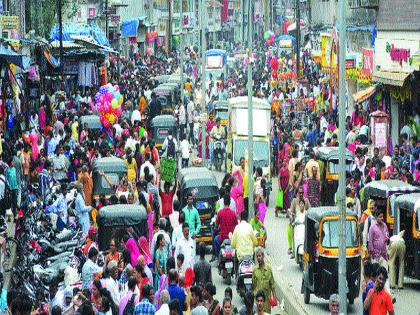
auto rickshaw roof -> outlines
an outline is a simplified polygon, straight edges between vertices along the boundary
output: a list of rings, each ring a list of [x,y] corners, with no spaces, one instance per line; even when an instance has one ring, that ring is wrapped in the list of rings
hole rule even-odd
[[[380,198],[387,198],[393,194],[397,193],[401,194],[413,192],[420,192],[420,188],[406,183],[400,180],[386,179],[388,180],[373,181],[367,184],[364,189],[364,195],[365,201],[373,196]]]
[[[214,104],[214,106],[216,110],[219,109],[224,109],[228,110],[228,103],[229,105],[228,101],[216,101]]]
[[[163,83],[165,84],[161,84],[154,89],[153,92],[166,91],[171,91],[169,92],[175,91],[179,88],[178,87],[176,83]]]
[[[130,226],[134,225],[139,224],[147,220],[147,210],[142,206],[138,205],[120,204],[102,207],[98,214],[98,225],[107,226]]]
[[[174,116],[170,115],[160,115],[155,117],[154,117],[151,122],[151,127],[169,127],[176,126],[176,120]]]
[[[93,164],[93,170],[95,171],[100,170],[106,172],[113,172],[118,173],[127,171],[127,167],[123,160],[119,158],[115,157],[105,157],[97,159],[96,159]]]
[[[204,167],[192,167],[190,168],[182,169],[179,173],[179,178],[181,186],[186,189],[189,188],[194,187],[213,186],[218,187],[216,178],[213,173]]]
[[[85,123],[87,124],[89,129],[101,129],[101,125],[102,126],[100,121],[99,116],[95,115],[86,115],[80,117],[80,126],[82,126],[82,128]]]
[[[306,217],[317,222],[320,222],[324,217],[331,216],[337,216],[339,215],[339,211],[337,207],[333,206],[327,206],[323,207],[315,207],[309,208],[306,212]],[[350,211],[346,211],[346,216],[352,216],[356,218],[357,218],[357,216],[354,212]]]
[[[319,159],[327,161],[328,160],[338,160],[339,158],[339,151],[338,147],[320,147],[317,152],[316,154]],[[354,157],[352,153],[347,148],[346,151],[346,160],[349,161],[353,161]]]
[[[152,80],[158,81],[160,83],[166,83],[167,81],[170,77],[170,75],[161,75],[159,76],[153,77]]]
[[[179,75],[170,75],[169,78],[168,78],[166,83],[172,83],[181,84],[181,79]]]
[[[396,209],[403,209],[408,211],[413,212],[417,209],[415,208],[420,208],[420,193],[411,193],[407,194],[404,194],[400,195],[395,199],[395,203],[394,205]]]

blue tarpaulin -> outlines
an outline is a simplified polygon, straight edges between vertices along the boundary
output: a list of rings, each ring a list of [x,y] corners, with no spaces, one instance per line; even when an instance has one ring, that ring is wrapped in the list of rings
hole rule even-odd
[[[27,69],[30,65],[30,58],[24,55],[20,54],[17,53],[12,50],[7,48],[2,45],[0,45],[0,61],[1,61],[13,64],[23,69]]]
[[[121,27],[121,33],[123,37],[133,37],[137,36],[137,32],[139,24],[139,18],[132,18],[134,19],[125,20],[122,22]]]
[[[89,36],[93,38],[99,45],[110,47],[109,42],[105,35],[103,31],[95,25],[91,25],[70,23],[64,23],[63,26],[63,41],[73,41],[71,36],[75,35],[84,36]],[[50,41],[60,40],[58,23],[52,27],[50,34]]]

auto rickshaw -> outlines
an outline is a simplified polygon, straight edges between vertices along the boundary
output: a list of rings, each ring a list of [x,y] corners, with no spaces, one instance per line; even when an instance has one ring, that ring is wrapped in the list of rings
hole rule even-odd
[[[159,83],[160,84],[162,84],[167,83],[170,76],[171,75],[159,75],[161,76],[157,76],[150,79],[153,81],[155,81]]]
[[[335,205],[335,194],[338,188],[339,168],[339,149],[336,147],[320,147],[317,153],[317,159],[324,165],[321,169],[320,174],[321,183],[322,187],[321,192],[321,204],[328,206],[332,206]],[[351,171],[353,166],[353,162],[354,158],[352,152],[346,149],[346,171]]]
[[[395,224],[394,235],[398,234],[401,230],[405,232],[403,237],[406,245],[405,270],[405,275],[412,278],[420,280],[420,222],[419,218],[420,216],[420,193],[412,193],[410,194],[404,194],[397,197],[394,204],[395,212]]]
[[[217,117],[221,119],[221,125],[226,127],[228,124],[229,117],[229,113],[228,102],[226,101],[216,101],[214,104],[215,114],[216,112],[216,119]]]
[[[152,91],[156,94],[157,98],[160,102],[162,107],[162,113],[170,114],[173,112],[174,108],[178,101],[179,97],[179,89],[177,84],[175,83],[164,83],[166,84],[161,84]]]
[[[115,237],[119,239],[119,234],[122,229],[126,232],[128,227],[131,235],[136,241],[142,236],[148,237],[147,211],[144,207],[139,205],[119,204],[102,207],[99,212],[97,220],[98,226],[98,243],[100,251],[108,250],[111,239]]]
[[[162,148],[163,144],[169,133],[170,130],[174,139],[178,138],[177,137],[177,122],[175,118],[171,115],[160,115],[153,118],[150,125],[150,129],[152,138],[155,142],[155,146],[157,149],[160,156],[162,155]]]
[[[177,87],[181,87],[181,79],[180,75],[170,75],[167,80],[167,83],[175,83],[179,86]]]
[[[393,204],[393,202],[398,195],[407,194],[415,192],[420,192],[420,188],[406,183],[402,181],[398,180],[393,180],[389,179],[387,180],[373,181],[365,185],[363,197],[363,204],[367,206],[367,201],[370,199],[374,200],[377,208],[383,210],[386,223],[391,235],[394,228],[394,213],[395,207]]]
[[[108,197],[115,193],[104,177],[100,175],[100,172],[104,172],[105,176],[106,174],[113,184],[118,185],[122,178],[127,175],[127,167],[123,160],[119,158],[113,157],[105,157],[96,159],[93,164],[93,194],[94,200],[98,200],[99,196],[103,195],[106,197]]]
[[[100,137],[102,125],[100,121],[99,116],[95,115],[84,115],[86,116],[81,116],[79,119],[79,134],[84,128],[85,124],[87,124],[88,129],[90,133],[93,133],[93,139],[96,139]]]
[[[184,208],[187,204],[187,198],[190,193],[193,193],[194,205],[199,212],[201,223],[201,228],[200,233],[197,237],[197,242],[204,242],[210,245],[212,240],[211,227],[211,220],[215,211],[215,206],[218,199],[218,186],[217,181],[213,173],[206,168],[202,167],[191,167],[183,169],[178,173],[179,189],[179,199],[181,202],[181,208]]]
[[[329,299],[330,295],[338,292],[338,268],[339,246],[339,212],[337,207],[318,207],[308,209],[305,216],[305,236],[304,245],[302,293],[304,294],[304,303],[309,305],[311,292],[322,299]],[[361,274],[361,245],[360,230],[357,215],[349,210],[346,214],[346,270],[348,290],[347,297],[350,304],[353,304],[354,300],[359,294]]]

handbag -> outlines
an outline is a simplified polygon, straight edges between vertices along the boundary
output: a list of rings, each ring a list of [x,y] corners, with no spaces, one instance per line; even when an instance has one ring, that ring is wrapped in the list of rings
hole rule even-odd
[[[276,203],[276,207],[279,208],[283,208],[284,202],[284,194],[283,190],[279,189],[277,193]]]

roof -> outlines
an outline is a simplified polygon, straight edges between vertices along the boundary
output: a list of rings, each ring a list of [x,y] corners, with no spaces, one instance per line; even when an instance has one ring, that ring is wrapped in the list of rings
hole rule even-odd
[[[142,206],[138,205],[120,204],[102,207],[98,214],[98,225],[107,226],[130,226],[142,223],[144,224],[144,221],[147,220],[147,213],[146,209]]]
[[[25,69],[29,67],[30,63],[30,58],[24,55],[17,53],[14,51],[1,45],[0,46],[0,61],[2,62],[4,61],[15,65],[23,69]]]
[[[335,159],[339,160],[339,148],[337,147],[320,147],[317,152],[317,157],[324,160]],[[353,154],[347,148],[346,151],[346,159],[348,160],[352,160],[353,162]]]
[[[209,179],[213,181],[216,186],[217,186],[217,181],[213,173],[206,168],[204,167],[192,167],[188,168],[182,169],[178,174],[180,182],[194,180],[198,180],[197,182],[199,186],[203,186],[203,182],[198,179],[203,179],[206,181],[208,186]]]
[[[162,83],[164,84],[161,84],[153,89],[154,93],[156,91],[169,91],[176,90],[177,88],[176,86],[172,84],[173,85],[166,83]]]
[[[80,123],[82,124],[87,123],[89,128],[98,129],[102,128],[101,127],[101,123],[98,115],[86,115],[80,117]]]
[[[120,172],[125,170],[126,172],[127,168],[127,167],[122,159],[114,157],[102,157],[104,158],[95,159],[93,166],[94,169],[97,168],[104,170],[106,169],[110,171]]]
[[[398,196],[395,200],[395,204],[394,204],[396,209],[400,208],[403,209],[410,211],[414,211],[417,202],[417,208],[419,208],[420,204],[420,193],[411,193],[409,194],[403,194]]]
[[[170,115],[161,115],[154,117],[151,122],[152,126],[157,126],[155,125],[161,126],[165,126],[169,125],[167,124],[176,125],[176,120],[174,116]]]
[[[232,108],[248,108],[248,96],[238,96],[240,97],[229,98],[228,101],[232,106]],[[267,101],[265,99],[254,97],[252,97],[253,109],[262,109],[271,110],[271,108]]]
[[[72,36],[76,35],[83,36],[88,36],[93,38],[93,42],[99,45],[104,46],[109,46],[109,42],[103,31],[99,27],[95,25],[80,24],[74,23],[64,23],[62,29],[63,37],[63,41],[73,41]],[[59,30],[59,25],[55,24],[52,28],[50,32],[50,40],[52,41],[60,39]]]
[[[313,220],[318,221],[327,216],[338,216],[339,214],[338,208],[334,206],[325,206],[323,207],[313,207],[308,209],[305,216]],[[348,211],[347,210],[346,215],[347,216],[352,216],[357,218],[357,216],[354,212]]]
[[[400,72],[378,71],[374,71],[372,77],[372,81],[381,83],[386,85],[397,86],[401,87],[404,85],[405,81],[410,74],[411,73],[401,72]]]
[[[222,8],[223,7],[223,3],[222,5],[219,1],[210,0],[212,1],[210,1],[207,3],[208,7],[218,7]]]
[[[388,180],[372,181],[365,186],[364,191],[364,196],[365,200],[366,200],[373,196],[380,198],[387,198],[391,195],[395,193],[406,193],[420,191],[420,188],[418,187],[407,184],[402,181],[398,180],[392,180],[390,179]]]
[[[74,41],[63,41],[63,47],[64,49],[71,48],[82,48],[85,46],[72,42]],[[60,42],[59,40],[55,40],[50,43],[50,45],[54,48],[59,48],[60,46]]]
[[[151,80],[155,80],[161,83],[166,83],[170,76],[171,75],[159,75],[161,76],[152,77]]]
[[[391,31],[420,31],[420,15],[419,4],[418,0],[379,0],[379,6],[377,14],[377,29],[380,31],[384,30]]]
[[[214,102],[214,107],[217,109],[228,109],[228,101],[218,101]]]
[[[353,94],[353,98],[357,104],[362,102],[371,96],[376,92],[376,87],[374,86],[369,86],[368,88]]]

